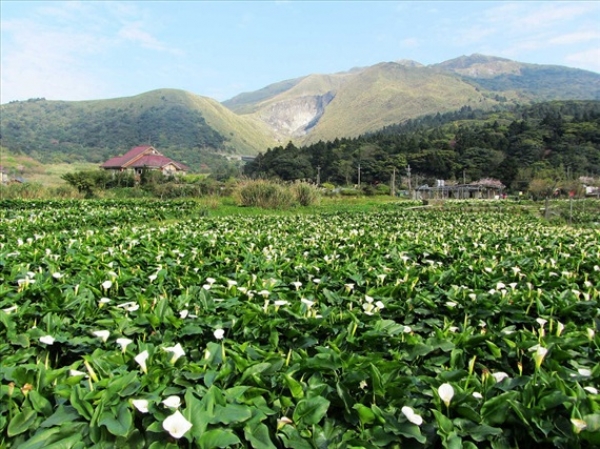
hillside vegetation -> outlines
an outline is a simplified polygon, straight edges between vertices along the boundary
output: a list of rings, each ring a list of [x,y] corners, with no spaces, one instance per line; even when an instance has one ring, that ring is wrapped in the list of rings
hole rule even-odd
[[[570,179],[585,175],[600,176],[600,101],[571,101],[542,103],[526,107],[498,108],[494,111],[475,110],[465,107],[455,112],[426,116],[357,137],[340,139],[299,147],[291,143],[268,150],[246,166],[246,173],[251,176],[262,177],[276,176],[285,180],[306,179],[315,180],[319,173],[321,182],[330,182],[339,185],[357,183],[359,164],[362,184],[389,183],[395,168],[398,175],[398,186],[409,164],[412,170],[413,187],[424,182],[431,184],[437,179],[455,180],[470,182],[485,177],[494,177],[516,190],[525,190],[534,177]]]
[[[262,121],[278,134],[281,141],[291,140],[296,145],[312,144],[322,140],[356,136],[424,115],[454,111],[466,106],[476,109],[490,109],[499,105],[513,105],[552,100],[600,100],[600,75],[592,72],[558,66],[528,64],[490,56],[475,54],[428,66],[412,61],[387,62],[332,75],[313,75],[270,85],[258,91],[239,95],[223,103],[237,113],[250,115]]]
[[[44,163],[79,162],[100,163],[137,145],[151,144],[166,155],[199,171],[208,160],[225,155],[253,155],[278,145],[311,145],[326,141],[353,138],[427,115],[444,114],[466,108],[489,111],[550,100],[600,100],[600,74],[564,67],[527,64],[490,56],[470,55],[427,67],[413,61],[387,62],[333,74],[315,74],[275,83],[257,91],[243,93],[221,104],[215,100],[175,89],[161,89],[126,98],[72,102],[37,99],[9,103],[1,106],[0,145]]]
[[[253,154],[274,142],[265,127],[252,118],[238,116],[214,100],[174,89],[162,89],[132,97],[103,100],[75,102],[51,101],[36,99],[2,105],[1,137],[4,146],[43,162],[72,162],[77,161],[102,162],[139,144],[151,144],[172,156],[191,165],[198,163],[197,156],[199,150],[228,154]]]

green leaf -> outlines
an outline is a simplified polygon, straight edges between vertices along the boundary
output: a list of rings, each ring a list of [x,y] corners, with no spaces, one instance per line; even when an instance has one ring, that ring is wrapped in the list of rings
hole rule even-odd
[[[264,363],[260,363],[253,365],[246,369],[240,381],[241,382],[243,383],[248,377],[253,377],[265,371],[271,367],[271,364],[266,362],[262,362]]]
[[[52,414],[52,407],[50,402],[43,396],[35,390],[31,390],[28,395],[28,399],[32,406],[34,410],[38,412],[43,414],[44,416],[48,416]]]
[[[119,406],[116,417],[112,412],[105,411],[100,418],[98,423],[101,427],[103,424],[112,435],[124,437],[128,435],[133,428],[133,416],[126,403],[123,403]]]
[[[94,410],[91,404],[82,398],[84,394],[79,386],[75,386],[72,390],[70,396],[70,401],[72,406],[78,411],[81,416],[89,421],[91,418]]]
[[[570,402],[574,401],[574,399],[557,390],[555,390],[544,396],[539,400],[539,405],[542,409],[547,410],[554,408],[566,402]]]
[[[24,409],[16,414],[11,420],[8,425],[7,432],[7,436],[12,437],[18,435],[30,429],[34,422],[37,416],[36,411],[31,409]]]
[[[44,449],[55,434],[60,433],[61,429],[58,427],[53,427],[53,428],[42,430],[44,431],[39,431],[32,437],[21,444],[19,446],[20,449]]]
[[[509,400],[516,398],[519,394],[515,391],[509,391],[488,400],[482,405],[481,411],[481,415],[484,421],[491,426],[503,424],[506,420],[510,411]]]
[[[297,381],[291,377],[292,376],[288,374],[284,374],[284,379],[292,395],[295,399],[302,399],[304,396],[304,391],[301,384]]]
[[[66,437],[60,440],[56,441],[49,445],[44,446],[44,449],[69,449],[74,448],[81,443],[81,435],[75,434]]]
[[[486,425],[479,425],[468,429],[468,433],[471,438],[478,442],[482,442],[486,440],[490,436],[497,436],[502,434],[502,429],[493,427]]]
[[[378,395],[383,397],[385,395],[385,391],[380,371],[372,362],[370,365],[371,377],[372,387],[374,394]]]
[[[182,413],[188,421],[192,423],[192,427],[190,433],[195,439],[199,439],[206,430],[215,417],[215,408],[218,402],[223,400],[221,390],[212,385],[200,401],[191,388],[187,389],[184,398],[186,406]]]
[[[56,410],[53,414],[40,424],[40,427],[48,427],[59,426],[64,423],[78,420],[80,418],[80,414],[71,406],[67,406],[60,404]]]
[[[344,406],[347,412],[350,412],[350,410],[354,405],[354,401],[350,394],[348,390],[342,383],[338,382],[336,384],[336,389],[339,396],[342,400],[344,404]]]
[[[293,416],[293,421],[298,424],[309,425],[317,424],[325,415],[331,402],[320,396],[310,398],[301,400],[297,403]]]
[[[302,437],[296,428],[291,425],[284,425],[281,429],[278,435],[281,440],[286,448],[293,449],[315,449],[312,445]]]
[[[368,407],[360,403],[356,403],[353,407],[357,411],[360,420],[363,425],[371,424],[375,421],[376,417],[375,413]]]
[[[450,449],[463,449],[462,439],[455,432],[451,432],[447,439],[443,440],[442,442],[445,448]]]
[[[155,441],[149,445],[148,449],[179,449],[179,445],[174,443],[166,443],[163,441]]]
[[[427,440],[425,436],[421,434],[420,427],[414,424],[406,422],[407,423],[396,423],[389,426],[394,431],[405,437],[414,439],[418,441],[419,443],[424,444]],[[383,427],[386,428],[388,423],[386,421],[386,425]]]
[[[244,433],[245,437],[251,444],[254,449],[277,449],[273,443],[270,436],[269,431],[266,425],[262,423],[248,423],[244,428]]]
[[[237,423],[245,421],[252,417],[252,408],[249,406],[234,404],[229,404],[223,407],[223,406],[217,404],[214,410],[214,417],[211,424],[220,423],[228,425],[232,423]]]
[[[432,410],[439,428],[441,432],[437,432],[441,435],[449,435],[454,429],[454,425],[451,420],[442,413],[436,410]]]
[[[238,444],[241,444],[241,442],[237,436],[230,430],[217,429],[213,429],[203,433],[202,435],[197,441],[198,446],[202,449],[224,448]]]

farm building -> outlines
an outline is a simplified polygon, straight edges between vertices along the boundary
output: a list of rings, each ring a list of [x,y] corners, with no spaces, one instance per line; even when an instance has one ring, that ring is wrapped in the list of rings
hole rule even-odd
[[[128,152],[122,156],[113,157],[100,166],[106,170],[111,170],[115,172],[122,172],[128,170],[132,170],[136,175],[140,175],[144,169],[156,170],[160,170],[165,176],[179,174],[185,174],[189,169],[186,165],[172,160],[161,153],[151,146],[138,146],[133,148]]]
[[[422,199],[467,199],[471,198],[478,199],[496,199],[502,196],[505,186],[499,180],[488,178],[484,178],[474,182],[465,184],[455,184],[451,185],[447,184],[442,180],[438,180],[437,185],[433,187],[426,185],[422,185],[416,189],[417,195]]]

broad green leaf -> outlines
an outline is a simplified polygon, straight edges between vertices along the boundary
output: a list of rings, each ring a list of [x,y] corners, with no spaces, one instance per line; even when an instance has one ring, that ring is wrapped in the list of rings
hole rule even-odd
[[[302,399],[304,396],[304,391],[301,384],[299,382],[292,378],[293,377],[289,374],[284,374],[284,379],[292,395],[295,399]]]
[[[297,404],[293,416],[293,421],[299,425],[310,425],[317,424],[326,414],[330,404],[328,400],[322,397],[319,396],[301,400]]]
[[[22,449],[43,449],[47,446],[48,442],[52,440],[54,435],[60,433],[61,429],[58,427],[54,427],[52,428],[43,430],[38,432],[19,446]]]
[[[8,437],[13,437],[22,433],[28,430],[34,430],[31,427],[35,421],[37,414],[35,410],[29,409],[25,409],[15,414],[8,424],[7,433]]]
[[[118,408],[116,416],[112,413],[108,411],[105,411],[100,418],[98,422],[100,426],[104,425],[111,434],[117,436],[126,437],[131,431],[133,427],[133,416],[126,403],[122,403]]]
[[[230,404],[223,406],[216,404],[214,411],[214,417],[212,421],[213,424],[218,423],[222,423],[228,425],[232,423],[237,423],[245,421],[252,417],[252,407],[244,405]]]
[[[241,444],[239,439],[231,430],[215,429],[205,431],[202,435],[197,441],[198,446],[202,449],[223,448],[229,447],[234,445]]]
[[[297,429],[291,425],[284,425],[280,430],[278,434],[279,437],[282,441],[285,447],[289,449],[315,449],[307,440],[302,437]]]
[[[48,427],[59,426],[66,422],[71,422],[80,419],[80,414],[76,411],[74,407],[66,405],[67,406],[60,404],[56,410],[53,414],[40,424],[40,427]]]
[[[257,423],[251,423],[247,424],[244,428],[244,433],[245,437],[250,443],[254,449],[277,449],[273,443],[269,434],[269,430],[265,424],[259,422]]]
[[[45,446],[44,445],[44,449],[73,449],[77,447],[77,446],[81,446],[81,435],[75,434],[66,437],[60,440],[54,442]]]
[[[52,414],[52,407],[50,402],[43,396],[35,390],[31,390],[28,395],[28,399],[32,406],[34,410],[38,412],[43,414],[44,416],[48,416]]]
[[[454,430],[454,426],[451,420],[442,413],[436,410],[431,410],[435,418],[438,425],[439,431],[437,432],[441,435],[444,435],[448,436]]]
[[[356,403],[353,407],[357,412],[359,416],[360,422],[364,425],[372,424],[375,420],[376,417],[374,412],[368,407],[362,404]]]
[[[79,413],[84,419],[90,420],[94,411],[92,405],[83,398],[84,392],[79,386],[75,386],[71,391],[70,400],[71,404]]]

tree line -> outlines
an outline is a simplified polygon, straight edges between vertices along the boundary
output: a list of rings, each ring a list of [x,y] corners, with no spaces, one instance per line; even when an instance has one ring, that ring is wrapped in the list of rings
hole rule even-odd
[[[436,178],[469,182],[486,177],[496,178],[516,190],[526,189],[528,184],[536,177],[557,177],[600,176],[600,101],[559,101],[523,106],[498,108],[487,112],[464,107],[459,111],[422,117],[354,138],[345,138],[299,147],[290,142],[286,145],[267,149],[244,167],[244,173],[248,176],[258,178],[276,177],[286,181],[301,180],[328,182],[339,185],[355,184],[359,181],[366,184],[388,183],[394,174],[405,174],[409,165],[416,179],[431,184]]]

